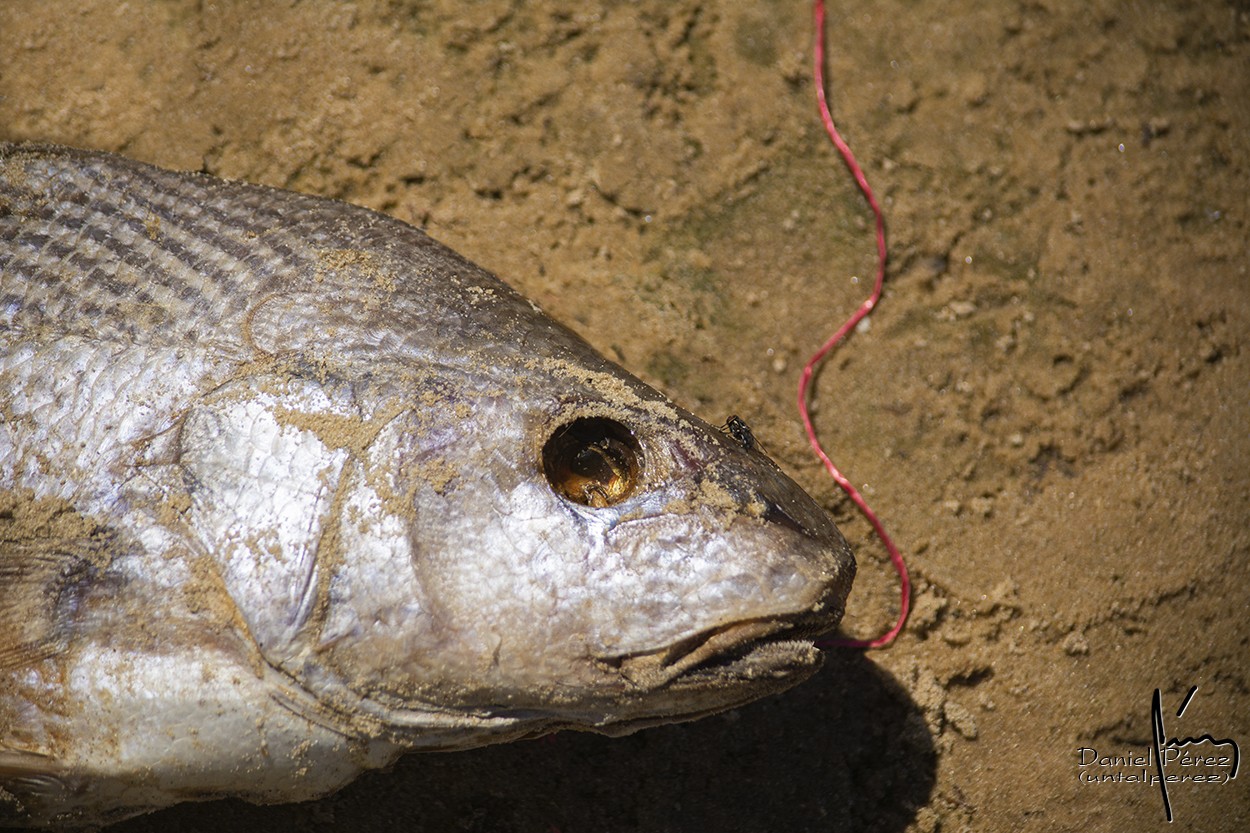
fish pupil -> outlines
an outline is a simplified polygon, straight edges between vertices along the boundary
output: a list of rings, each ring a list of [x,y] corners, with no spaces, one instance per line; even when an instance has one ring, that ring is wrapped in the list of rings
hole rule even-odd
[[[596,417],[577,419],[557,429],[543,447],[543,469],[549,483],[556,492],[570,501],[595,508],[604,508],[624,500],[635,490],[642,477],[642,461],[641,448],[630,430],[624,425],[614,420]]]

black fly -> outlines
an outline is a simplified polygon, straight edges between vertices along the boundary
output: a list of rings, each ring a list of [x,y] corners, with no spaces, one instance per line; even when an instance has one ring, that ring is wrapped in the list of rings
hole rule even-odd
[[[749,451],[758,447],[757,441],[753,433],[745,421],[735,414],[730,416],[722,428],[722,430],[730,434],[741,446],[744,450]]]

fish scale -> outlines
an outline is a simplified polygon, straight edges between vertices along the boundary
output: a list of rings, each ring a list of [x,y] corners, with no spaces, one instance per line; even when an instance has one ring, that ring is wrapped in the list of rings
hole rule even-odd
[[[801,682],[821,663],[812,638],[838,625],[855,572],[853,555],[827,513],[760,451],[699,419],[608,360],[494,276],[401,221],[342,202],[158,168],[114,155],[45,145],[0,145],[0,826],[100,825],[182,801],[232,795],[261,804],[319,797],[410,750],[461,749],[571,728],[616,735],[722,711]]]

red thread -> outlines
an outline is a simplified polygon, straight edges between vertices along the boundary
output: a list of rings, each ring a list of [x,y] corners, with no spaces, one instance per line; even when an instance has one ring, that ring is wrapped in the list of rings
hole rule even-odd
[[[831,476],[865,516],[886,548],[900,579],[901,591],[900,611],[896,623],[884,635],[871,640],[833,638],[816,642],[818,647],[854,647],[875,648],[889,645],[902,630],[910,610],[910,578],[901,554],[878,518],[858,491],[828,457],[818,439],[808,411],[808,391],[815,367],[875,306],[881,295],[887,259],[887,253],[883,214],[862,170],[849,147],[836,128],[826,99],[824,75],[824,23],[825,13],[823,0],[814,0],[814,79],[823,126],[874,213],[878,261],[874,287],[871,295],[831,337],[811,357],[803,369],[798,386],[798,409],[811,446]]]

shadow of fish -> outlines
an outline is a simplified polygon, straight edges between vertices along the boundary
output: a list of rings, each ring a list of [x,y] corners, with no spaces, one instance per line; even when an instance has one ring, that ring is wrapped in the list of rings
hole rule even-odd
[[[837,625],[855,571],[852,554],[829,517],[767,458],[691,415],[604,358],[498,279],[403,222],[340,202],[160,169],[115,156],[51,146],[0,145],[0,825],[99,824],[180,801],[232,795],[256,802],[296,801],[322,795],[407,750],[464,748],[571,728],[615,734],[717,712],[795,684],[820,664],[809,637]]]

